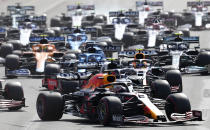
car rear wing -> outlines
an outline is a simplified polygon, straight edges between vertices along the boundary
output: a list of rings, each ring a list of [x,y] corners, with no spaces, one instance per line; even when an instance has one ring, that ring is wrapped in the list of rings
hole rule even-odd
[[[140,52],[139,51],[133,50],[124,50],[126,51],[122,51],[118,53],[119,58],[120,57],[123,57],[134,58],[134,56],[138,53]],[[156,50],[154,49],[150,50],[142,50],[140,53],[143,53],[146,57],[146,55],[149,56],[153,56],[158,54]]]
[[[112,11],[110,12],[109,13],[109,17],[120,17],[118,16],[122,15],[126,17],[139,17],[139,12],[137,11],[128,11],[124,12],[120,11]]]
[[[65,34],[70,34],[75,33],[73,32],[77,29],[75,28],[65,27],[61,29],[62,33]],[[81,33],[84,33],[84,31],[80,29]]]
[[[40,21],[46,21],[47,20],[46,16],[32,16],[34,17],[27,16],[24,16],[20,17],[16,17],[16,21],[20,22],[24,22],[27,18],[28,19],[32,22],[40,22],[38,21],[42,22]]]
[[[78,29],[75,28],[63,28],[62,30],[62,34],[70,34],[77,33],[86,34],[90,34],[92,38],[93,37],[98,37],[98,36],[100,32],[99,33],[100,30],[98,28],[94,27],[87,27],[85,28],[79,29],[77,30],[79,31],[75,31]]]
[[[199,37],[197,36],[193,36],[195,37],[180,37],[180,41],[181,40],[188,43],[199,43]],[[178,37],[172,36],[168,37],[163,38],[163,42],[166,42],[164,43],[169,42],[176,42],[176,38]]]
[[[65,37],[30,37],[29,40],[31,42],[40,42],[40,40],[45,39],[46,39],[50,42],[54,42],[65,41]]]
[[[80,29],[74,28],[64,27],[66,28],[62,28],[62,33],[66,34],[71,33],[84,33],[82,34],[86,33],[90,33],[97,32],[98,29],[94,27],[78,28]],[[77,30],[78,30],[78,32],[74,32]]]
[[[84,27],[85,33],[89,33],[88,34],[90,33],[97,32],[97,28],[93,27],[86,27],[85,29]]]
[[[78,62],[77,64],[77,68],[80,69],[96,69],[100,67],[101,65],[101,63],[97,62]]]
[[[187,1],[187,6],[190,7],[195,6],[200,4],[204,6],[210,6],[210,1],[197,1],[199,2],[193,1],[189,1],[188,3]]]
[[[104,52],[120,52],[121,50],[121,46],[107,45],[108,46],[103,46],[101,47]]]
[[[35,9],[35,7],[33,6],[22,6],[16,5],[18,6],[7,6],[7,11],[16,11],[18,9],[29,11],[34,11]]]
[[[92,10],[95,10],[95,5],[68,5],[67,8],[68,11],[72,11],[77,9],[90,10],[88,11]]]
[[[146,2],[147,5],[152,6],[163,6],[163,2],[161,1],[154,1],[156,2],[149,1],[151,2]],[[136,1],[136,6],[137,8],[142,6],[145,5],[145,2],[141,1]]]

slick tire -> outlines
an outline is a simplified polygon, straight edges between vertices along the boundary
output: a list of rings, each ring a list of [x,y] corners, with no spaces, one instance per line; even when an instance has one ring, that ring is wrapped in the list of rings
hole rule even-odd
[[[3,44],[0,49],[0,57],[1,57],[5,58],[8,54],[12,54],[13,50],[13,45],[11,44]]]
[[[128,33],[129,34],[125,34],[124,33],[123,38],[122,40],[126,48],[127,47],[131,45],[134,45],[135,43],[135,41],[133,37],[135,37],[133,35]]]
[[[60,26],[60,21],[56,19],[51,19],[50,23],[50,27],[60,27],[61,25]]]
[[[64,106],[64,102],[62,97],[60,93],[56,92],[46,92],[44,93],[44,92],[39,94],[36,102],[36,107],[37,113],[40,119],[45,121],[49,121],[58,120],[62,118]]]
[[[110,125],[113,121],[113,115],[122,115],[122,111],[123,111],[121,100],[119,98],[112,96],[106,96],[102,98],[99,103],[97,107],[98,118],[99,122],[105,126]]]
[[[199,66],[204,66],[210,64],[210,52],[206,51],[202,51],[204,52],[200,52],[200,55],[199,53],[197,59],[196,64]]]
[[[171,114],[174,113],[178,113],[183,114],[187,112],[191,111],[191,107],[190,102],[186,95],[182,93],[173,93],[175,94],[171,94],[167,97],[165,107],[165,111],[167,116],[170,121],[175,121],[171,118]]]
[[[21,50],[22,46],[20,43],[12,43],[13,47],[13,50]]]
[[[167,70],[165,77],[169,84],[170,84],[172,90],[172,87],[179,87],[177,91],[178,92],[182,92],[183,89],[182,86],[183,88],[182,83],[182,78],[181,74],[179,70],[169,70],[168,72]]]
[[[18,69],[20,64],[20,59],[18,55],[12,54],[8,54],[10,55],[6,56],[5,62],[5,66],[7,69],[14,70]]]
[[[2,85],[2,81],[0,81],[0,90],[4,89],[3,88]]]
[[[20,101],[22,101],[24,98],[24,94],[22,86],[20,82],[10,82],[6,83],[4,90],[5,91],[4,94],[5,99]],[[22,106],[16,106],[18,107],[13,107],[7,108],[10,110],[17,110],[21,109]]]
[[[52,76],[58,74],[60,71],[60,65],[56,64],[47,64],[45,70],[45,76]]]
[[[155,98],[164,99],[166,99],[168,96],[169,95],[171,94],[171,90],[170,85],[168,82],[169,81],[163,80],[154,80],[156,81],[152,82],[151,87],[151,96]]]
[[[12,53],[12,54],[20,56],[22,55],[22,52],[19,50],[14,50]]]
[[[104,19],[99,17],[95,17],[93,20],[93,24],[95,25],[99,23],[104,23]]]

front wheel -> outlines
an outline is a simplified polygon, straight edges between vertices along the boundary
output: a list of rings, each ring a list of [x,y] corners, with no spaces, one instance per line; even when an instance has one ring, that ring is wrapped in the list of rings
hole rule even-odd
[[[171,114],[174,113],[185,114],[187,112],[191,111],[191,107],[190,102],[186,95],[182,93],[173,93],[175,94],[171,94],[167,97],[165,107],[165,111],[167,116],[170,121],[174,121],[175,120],[171,118]]]
[[[112,96],[106,96],[101,99],[99,104],[98,105],[97,109],[98,117],[99,122],[104,125],[104,126],[109,125],[114,122],[113,118],[119,116],[119,117],[122,116],[122,110],[123,112],[121,100],[119,98]],[[117,120],[120,122],[122,122],[122,120]]]
[[[20,82],[8,82],[5,86],[5,91],[4,93],[5,99],[20,101],[22,101],[24,98],[24,94],[22,86]],[[22,106],[17,106],[15,107],[10,107],[7,109],[12,110],[18,110],[22,108]]]

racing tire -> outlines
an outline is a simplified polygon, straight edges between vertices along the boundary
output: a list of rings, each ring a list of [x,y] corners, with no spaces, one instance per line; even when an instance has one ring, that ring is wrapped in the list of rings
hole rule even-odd
[[[169,70],[168,72],[167,70],[165,77],[169,84],[170,84],[172,90],[172,87],[177,87],[178,86],[179,87],[177,91],[178,92],[182,92],[183,89],[182,86],[183,88],[182,83],[182,78],[181,74],[179,70]]]
[[[209,72],[208,71],[204,71],[200,73],[200,75],[205,76],[209,74]]]
[[[72,81],[62,80],[61,83],[61,90],[62,94],[67,94],[75,92],[77,89],[78,87],[79,89],[79,82],[77,81]]]
[[[3,44],[0,49],[0,57],[1,57],[5,58],[8,54],[12,54],[13,50],[13,45],[11,44]]]
[[[56,92],[46,92],[44,93],[44,92],[39,94],[36,102],[36,107],[37,113],[40,119],[46,121],[50,121],[57,120],[61,119],[63,115],[64,103],[63,99],[60,93]]]
[[[171,118],[171,114],[174,113],[178,113],[183,114],[187,112],[191,111],[191,107],[190,102],[186,95],[182,93],[173,93],[175,94],[171,94],[167,97],[165,107],[165,111],[167,116],[170,121],[175,121]]]
[[[171,94],[171,90],[170,85],[167,80],[154,80],[156,81],[152,82],[151,87],[151,95],[153,98],[166,99],[168,96],[169,95]]]
[[[22,55],[22,52],[19,50],[14,50],[12,53],[12,54],[20,56]]]
[[[60,71],[60,65],[56,64],[47,64],[45,70],[45,76],[52,76],[58,74]]]
[[[182,31],[183,35],[186,37],[190,37],[190,31]]]
[[[122,106],[121,100],[119,98],[112,96],[106,96],[102,98],[99,103],[97,107],[97,111],[98,117],[99,122],[105,126],[110,125],[111,125],[112,122],[113,124],[113,115],[120,115],[121,117],[123,109]]]
[[[176,22],[177,25],[175,26],[180,26],[185,24],[182,17],[176,17],[177,24]]]
[[[135,44],[135,41],[133,37],[135,36],[132,34],[126,33],[128,34],[124,34],[123,37],[123,39],[122,40],[126,48],[127,47]]]
[[[9,82],[7,83],[6,84],[4,90],[4,95],[5,99],[20,101],[23,101],[24,99],[24,94],[22,86],[20,82]],[[18,110],[22,108],[22,106],[15,106],[17,107],[13,107],[7,108],[10,110]]]
[[[93,25],[95,25],[99,23],[104,23],[104,19],[99,17],[95,17],[93,20]]]
[[[60,27],[61,25],[59,20],[55,19],[51,19],[50,23],[50,27]]]
[[[2,81],[0,81],[0,90],[4,89],[3,88],[2,85]]]
[[[22,44],[18,43],[12,43],[13,47],[13,50],[21,50],[22,46]]]
[[[11,70],[15,70],[19,68],[20,63],[20,59],[18,55],[13,54],[9,54],[11,55],[6,56],[5,63],[5,68],[7,68]]]
[[[200,52],[200,55],[199,53],[196,61],[196,64],[199,66],[204,66],[210,64],[210,52],[206,51],[202,51],[204,52]]]

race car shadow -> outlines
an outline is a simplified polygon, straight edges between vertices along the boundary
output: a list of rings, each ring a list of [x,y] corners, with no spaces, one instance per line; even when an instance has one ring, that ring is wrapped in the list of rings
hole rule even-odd
[[[125,128],[146,127],[167,127],[182,126],[198,126],[202,124],[194,123],[182,123],[168,122],[164,123],[166,122],[160,123],[146,123],[142,124],[142,123],[131,122],[127,122],[122,125],[116,125],[104,126],[102,125],[98,122],[93,122],[87,119],[61,119],[60,121],[70,122],[73,123],[77,123],[77,125],[93,125],[93,127],[101,128],[106,127],[108,127],[113,128],[111,127]]]
[[[78,123],[80,125],[99,125],[99,122],[94,122],[87,119],[86,119],[80,118],[82,119],[61,119],[60,121],[70,122],[74,123]]]
[[[11,110],[5,109],[1,109],[0,112],[11,112],[9,113],[14,112],[28,112],[25,110],[21,110],[23,109],[19,110]]]
[[[125,123],[123,125],[119,126],[118,126],[116,127],[124,128],[143,128],[148,127],[146,128],[151,127],[167,127],[182,126],[182,127],[189,126],[199,126],[199,124],[188,124],[184,123],[180,124],[172,123],[163,123],[159,124],[155,123],[144,124],[138,123],[129,122]],[[101,125],[99,126],[94,126],[99,128],[101,127],[105,127]],[[117,126],[107,126],[110,127],[115,127]]]
[[[205,76],[203,77],[207,76],[210,76],[210,73],[201,75],[202,74],[196,73],[198,74],[190,74],[190,76],[203,76],[201,77]]]

